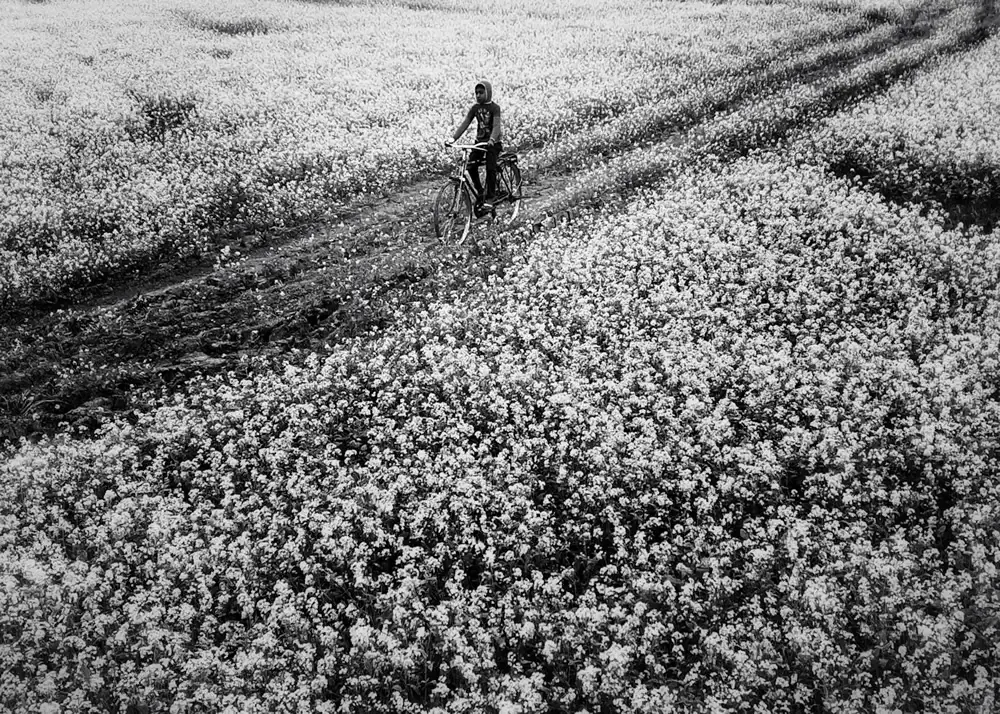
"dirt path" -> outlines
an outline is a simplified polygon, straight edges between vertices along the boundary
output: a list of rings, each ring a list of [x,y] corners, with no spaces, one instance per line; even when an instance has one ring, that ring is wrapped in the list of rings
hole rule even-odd
[[[679,162],[696,160],[707,152],[735,157],[779,141],[845,104],[880,93],[927,61],[919,56],[888,67],[858,84],[843,84],[843,72],[904,46],[925,42],[948,12],[929,5],[923,20],[899,26],[895,43],[865,45],[860,53],[843,49],[859,32],[822,40],[830,49],[818,60],[788,59],[783,66],[755,68],[741,101],[721,101],[701,114],[673,124],[650,123],[641,142],[606,139],[597,168],[582,169],[595,161],[593,154],[545,159],[554,152],[522,152],[525,185],[524,217],[515,231],[501,232],[480,221],[469,243],[457,248],[434,240],[429,211],[441,177],[415,182],[383,198],[360,200],[335,220],[268,236],[267,246],[217,263],[184,266],[90,299],[68,309],[25,315],[4,325],[0,338],[0,444],[22,437],[36,438],[59,430],[61,421],[88,430],[111,413],[127,413],[141,406],[152,389],[180,389],[193,375],[251,370],[250,357],[281,362],[324,350],[349,337],[387,329],[414,307],[478,284],[489,274],[503,271],[523,244],[548,224],[572,219],[576,213],[626,201],[639,187],[662,181]],[[764,100],[782,104],[785,94],[803,81],[822,87],[814,111],[789,117],[787,123],[762,127],[741,111]],[[991,3],[974,26],[948,51],[961,52],[994,30],[997,16]],[[727,117],[739,118],[724,136],[707,139],[705,130]]]

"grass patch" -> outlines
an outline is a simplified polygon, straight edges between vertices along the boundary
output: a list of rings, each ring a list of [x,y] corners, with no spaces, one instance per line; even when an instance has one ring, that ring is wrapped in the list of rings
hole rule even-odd
[[[128,94],[137,105],[138,115],[137,132],[141,137],[163,141],[170,132],[181,128],[191,121],[197,114],[198,102],[193,94],[172,95],[165,92],[149,94],[129,90]]]
[[[35,84],[31,90],[31,96],[39,105],[59,104],[65,102],[68,96],[67,92],[58,89],[56,83],[50,80],[45,80]]]
[[[281,29],[268,19],[254,16],[234,17],[208,17],[191,13],[183,13],[181,16],[188,25],[196,29],[222,35],[233,36],[250,36],[263,35]]]
[[[862,13],[863,19],[874,25],[880,25],[896,21],[896,13],[885,6],[869,9]]]

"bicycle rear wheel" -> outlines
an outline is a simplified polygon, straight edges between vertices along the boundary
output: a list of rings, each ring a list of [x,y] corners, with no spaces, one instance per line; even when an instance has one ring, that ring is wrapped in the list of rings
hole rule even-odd
[[[496,219],[507,226],[516,220],[520,212],[522,196],[522,179],[518,166],[512,162],[503,162],[498,168],[498,197],[494,205],[496,213]]]
[[[449,180],[439,191],[435,200],[434,209],[434,223],[436,236],[445,242],[459,244],[467,238],[471,227],[473,208],[468,192],[457,180]]]

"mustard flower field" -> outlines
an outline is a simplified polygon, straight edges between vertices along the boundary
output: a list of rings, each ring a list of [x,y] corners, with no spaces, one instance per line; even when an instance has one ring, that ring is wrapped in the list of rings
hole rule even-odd
[[[5,5],[5,89],[20,88],[2,127],[9,150],[3,161],[2,300],[40,323],[92,307],[73,298],[106,282],[138,280],[154,265],[226,250],[233,238],[263,244],[300,222],[334,220],[367,237],[347,208],[365,195],[401,193],[428,174],[443,176],[449,156],[438,145],[455,123],[488,53],[510,131],[536,186],[527,224],[442,254],[428,292],[399,303],[399,319],[269,356],[246,356],[181,382],[135,385],[129,408],[0,445],[0,707],[15,712],[684,712],[989,713],[1000,710],[1000,272],[999,46],[993,4],[837,2],[493,2],[488,9],[453,1],[126,4],[112,17],[91,0]],[[410,246],[422,247],[428,224],[416,218],[398,230]],[[141,96],[174,108],[191,99],[188,115],[143,113]],[[43,314],[54,295],[72,307]],[[477,280],[444,280],[468,268]]]
[[[69,291],[172,259],[217,252],[234,233],[251,234],[335,214],[340,204],[360,194],[380,193],[413,177],[444,166],[449,157],[440,145],[471,103],[471,88],[484,65],[503,94],[510,146],[548,145],[553,157],[579,149],[577,135],[611,121],[678,122],[741,90],[747,69],[780,58],[818,37],[869,32],[863,12],[821,13],[808,1],[795,6],[747,5],[726,6],[575,0],[538,11],[533,3],[508,0],[472,12],[459,0],[437,3],[329,3],[295,0],[223,3],[126,1],[110,14],[95,0],[61,0],[53,2],[7,2],[0,24],[5,104],[0,129],[0,307],[57,299]],[[600,142],[590,141],[587,151],[600,151]],[[885,35],[884,22],[870,32]]]

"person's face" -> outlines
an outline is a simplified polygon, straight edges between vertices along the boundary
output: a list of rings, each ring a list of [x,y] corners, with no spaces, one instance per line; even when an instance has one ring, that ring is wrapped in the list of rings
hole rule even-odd
[[[481,104],[485,99],[486,93],[485,88],[481,87],[477,87],[475,90],[476,101]]]

